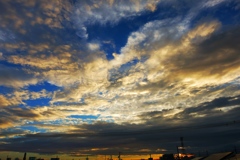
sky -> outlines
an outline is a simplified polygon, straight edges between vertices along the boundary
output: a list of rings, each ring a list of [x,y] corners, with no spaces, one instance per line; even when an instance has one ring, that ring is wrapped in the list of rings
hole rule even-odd
[[[1,153],[14,152],[21,153],[26,152],[55,155],[63,154],[74,157],[89,155],[117,155],[119,151],[123,154],[153,154],[176,153],[176,146],[180,146],[180,137],[183,137],[187,152],[196,153],[227,151],[232,151],[235,145],[240,150],[240,49],[239,41],[240,35],[240,0],[202,0],[198,1],[186,0],[36,0],[0,0],[0,139],[0,149]]]

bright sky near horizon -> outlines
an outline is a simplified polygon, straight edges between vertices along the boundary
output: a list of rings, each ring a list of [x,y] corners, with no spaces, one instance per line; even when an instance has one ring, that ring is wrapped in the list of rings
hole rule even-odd
[[[0,0],[0,135],[0,151],[23,152],[31,152],[43,154],[59,154],[63,153],[72,156],[90,154],[97,155],[124,153],[173,153],[180,144],[179,136],[183,138],[189,152],[197,152],[231,150],[236,146],[240,146],[240,44],[240,0],[234,0],[91,0]]]

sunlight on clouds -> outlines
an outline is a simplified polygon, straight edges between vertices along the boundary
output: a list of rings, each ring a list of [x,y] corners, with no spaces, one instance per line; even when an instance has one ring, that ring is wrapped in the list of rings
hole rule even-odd
[[[211,22],[207,24],[205,23],[196,27],[196,28],[189,32],[188,33],[185,38],[182,39],[182,42],[183,46],[187,46],[186,47],[190,45],[195,43],[199,43],[205,39],[214,32],[220,27],[220,23],[216,21],[212,21],[214,22]]]
[[[0,96],[0,107],[6,107],[11,105],[12,104],[5,96],[1,95]]]
[[[38,57],[40,58],[28,56],[23,57],[15,56],[10,56],[8,61],[17,64],[28,65],[42,69],[57,68],[65,67],[64,64],[67,64],[71,62],[70,58],[68,57],[58,57],[54,56],[46,57]],[[77,68],[76,64],[70,64],[66,67],[73,68]]]
[[[32,145],[33,141],[41,153],[48,152],[67,153],[77,156],[91,154],[99,154],[103,155],[117,151],[136,152],[161,152],[170,151],[168,147],[159,146],[159,142],[179,143],[174,140],[177,134],[191,135],[187,128],[202,126],[217,119],[219,124],[238,118],[240,88],[240,61],[238,40],[240,33],[237,10],[238,2],[234,0],[220,0],[188,1],[181,2],[177,1],[145,0],[78,0],[74,1],[56,0],[33,0],[29,1],[19,0],[13,1],[5,0],[0,3],[3,8],[0,27],[0,127],[2,131],[0,135],[0,151],[5,149],[12,150],[27,149],[32,152],[36,148]],[[197,130],[196,135],[200,135],[206,138],[206,134]],[[208,128],[206,133],[210,133],[214,130]],[[220,132],[219,137],[223,136],[226,132]],[[231,125],[231,129],[238,128]]]
[[[224,75],[221,75],[222,79],[216,74],[211,75],[203,69],[201,70],[196,70],[192,69],[192,71],[184,68],[179,72],[178,66],[182,64],[175,63],[175,57],[182,56],[195,56],[195,51],[194,44],[198,44],[205,40],[220,27],[220,23],[216,21],[212,21],[211,23],[206,24],[206,23],[198,25],[197,27],[191,30],[184,35],[179,39],[179,43],[171,43],[171,41],[165,46],[160,45],[157,49],[155,43],[150,43],[149,49],[154,44],[153,50],[149,50],[143,51],[143,46],[139,45],[144,41],[144,37],[149,37],[148,33],[154,32],[156,35],[156,31],[151,31],[139,34],[131,34],[138,41],[132,41],[130,38],[126,46],[131,45],[131,47],[125,48],[122,49],[123,53],[120,55],[115,55],[115,59],[110,62],[115,67],[119,66],[133,59],[134,58],[139,57],[139,53],[142,53],[142,55],[149,55],[149,58],[143,63],[137,64],[147,70],[147,78],[148,82],[143,85],[147,85],[149,83],[158,83],[162,81],[170,81],[166,84],[168,84],[175,81],[179,83],[173,89],[169,91],[169,95],[173,94],[176,90],[180,90],[179,94],[189,96],[193,98],[191,101],[185,97],[174,99],[170,101],[167,99],[163,99],[158,102],[164,104],[160,106],[153,109],[153,110],[160,109],[167,109],[168,107],[167,101],[169,101],[171,107],[175,107],[179,106],[186,107],[191,107],[204,101],[204,90],[201,97],[197,98],[194,94],[190,94],[191,90],[209,85],[219,85],[227,82],[232,80],[237,77],[238,70],[236,67],[228,73],[226,71]],[[133,95],[138,95],[142,92],[132,92],[134,94],[131,94],[131,90],[136,87],[137,88],[136,82],[139,82],[138,78],[143,79],[144,75],[137,72],[136,73],[132,72],[135,74],[130,74],[118,80],[122,84],[126,87],[127,86],[133,86],[127,91],[126,95],[130,95],[134,100]],[[133,105],[128,107],[134,109],[131,106],[139,105],[143,102],[139,101],[135,103],[129,100],[124,101],[125,94],[122,94],[119,90],[121,98],[119,99],[126,106],[128,106],[128,103]],[[146,112],[148,110],[149,106],[144,109],[139,107],[134,111],[139,110],[139,112],[132,113],[132,115],[138,115],[142,111]],[[212,94],[215,95],[209,99],[209,101],[221,95],[216,95]],[[181,111],[179,111],[170,115],[173,116]],[[155,39],[156,42],[160,41],[161,37],[160,39]],[[180,89],[185,86],[187,88]],[[141,50],[141,52],[136,52],[136,50],[139,51]],[[154,94],[153,90],[150,91]],[[206,76],[202,76],[204,73]],[[118,120],[115,119],[117,123]],[[165,88],[166,86],[162,86]]]
[[[167,113],[163,115],[163,117],[168,118],[172,118],[178,113],[182,112],[184,110],[180,109],[175,109],[173,110],[172,110]]]
[[[29,65],[38,69],[42,75],[52,83],[59,86],[63,86],[64,90],[55,91],[51,100],[51,105],[56,105],[53,107],[36,108],[35,110],[41,120],[46,121],[46,114],[52,115],[48,122],[59,119],[59,114],[62,117],[67,117],[73,114],[89,114],[100,115],[97,119],[112,120],[116,123],[122,123],[131,121],[133,123],[143,123],[139,115],[145,112],[156,111],[160,111],[164,109],[171,109],[175,107],[188,107],[195,106],[204,100],[204,91],[196,97],[191,91],[207,85],[218,85],[233,80],[237,75],[236,66],[233,71],[230,67],[220,80],[218,75],[206,73],[204,67],[201,69],[187,69],[186,63],[198,54],[195,46],[207,39],[220,27],[220,23],[216,21],[200,24],[187,32],[178,33],[178,36],[170,37],[179,31],[179,26],[171,22],[172,26],[165,27],[169,20],[163,21],[154,21],[148,23],[137,31],[130,34],[126,45],[121,50],[122,54],[114,54],[114,59],[108,62],[102,52],[98,51],[100,46],[96,43],[88,43],[88,48],[93,53],[82,60],[77,61],[72,58],[79,54],[87,55],[88,52],[84,53],[71,52],[71,46],[67,45],[55,48],[54,52],[58,57],[54,55],[47,56],[43,54],[42,56],[28,56],[20,57],[15,55],[8,57],[9,62],[24,65]],[[145,61],[140,61],[130,67],[127,74],[121,73],[115,84],[109,81],[111,74],[110,69],[117,69],[136,58],[140,60],[143,55],[147,57]],[[35,48],[31,47],[33,51],[29,54],[34,54],[47,50],[52,47],[43,44]],[[70,119],[65,121],[61,118],[61,122],[75,124],[86,123],[82,120]],[[38,98],[44,95],[31,93],[31,98]],[[209,101],[215,98],[220,95],[209,96]],[[180,112],[175,111],[167,116],[170,117]],[[58,101],[67,106],[56,106]],[[20,97],[19,102],[26,98],[16,94]],[[80,105],[74,106],[67,103],[76,103]],[[68,106],[69,111],[63,109]],[[84,59],[89,60],[82,63]],[[132,116],[125,116],[130,113]],[[172,95],[179,95],[175,97]]]

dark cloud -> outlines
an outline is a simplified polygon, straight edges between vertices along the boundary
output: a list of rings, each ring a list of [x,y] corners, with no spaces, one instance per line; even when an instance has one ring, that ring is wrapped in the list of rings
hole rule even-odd
[[[36,83],[35,77],[34,73],[30,73],[30,72],[21,68],[9,67],[3,66],[5,65],[0,65],[0,85],[8,86],[13,87],[22,87],[27,84],[30,83],[34,84],[35,83]]]
[[[202,112],[207,113],[212,110],[214,109],[218,109],[220,112],[222,107],[223,107],[227,108],[233,106],[240,106],[240,96],[235,96],[237,97],[223,97],[215,99],[211,102],[206,102],[202,104],[201,103],[198,107],[192,108],[188,108],[184,110],[184,113],[188,114],[191,113],[200,113]]]
[[[38,114],[35,113],[30,109],[15,107],[8,107],[4,109],[5,111],[6,112],[10,114],[14,117],[19,118],[34,119],[38,117]]]
[[[191,51],[187,55],[177,56],[170,57],[169,61],[171,61],[175,66],[177,71],[183,74],[185,73],[189,74],[196,73],[201,73],[206,76],[211,75],[216,75],[221,76],[227,73],[233,69],[239,67],[240,62],[239,50],[240,48],[238,44],[238,40],[237,40],[240,35],[240,31],[239,27],[235,27],[230,29],[221,31],[223,33],[214,34],[199,44],[193,44],[195,49],[189,50]]]
[[[0,109],[0,124],[1,128],[8,128],[13,126],[13,124],[21,123],[22,120],[26,120],[28,121],[37,119],[39,116],[38,114],[34,113],[31,109],[23,108],[16,107],[15,105],[10,105]],[[3,132],[2,132],[0,133],[5,133]]]
[[[223,146],[226,148],[231,148],[232,146],[237,144],[238,134],[240,133],[239,126],[239,121],[235,121],[227,123],[219,122],[212,122],[212,124],[200,125],[197,122],[193,125],[189,125],[179,124],[179,126],[169,127],[162,122],[162,126],[156,126],[148,127],[141,125],[134,125],[128,124],[120,125],[100,122],[93,124],[80,125],[79,130],[75,130],[70,133],[50,133],[28,134],[19,138],[7,139],[3,140],[9,144],[5,145],[0,145],[1,150],[25,151],[34,152],[37,150],[40,153],[59,153],[63,152],[65,153],[78,152],[82,154],[115,154],[119,151],[127,153],[139,153],[140,149],[149,148],[153,154],[158,148],[167,149],[167,152],[175,152],[175,147],[180,144],[179,137],[183,136],[189,152],[197,152],[208,148],[209,152],[214,152]],[[97,148],[100,150],[90,150],[93,148]]]

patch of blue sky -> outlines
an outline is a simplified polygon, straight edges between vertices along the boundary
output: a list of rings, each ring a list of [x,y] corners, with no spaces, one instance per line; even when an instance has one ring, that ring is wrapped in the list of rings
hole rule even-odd
[[[150,21],[157,20],[165,19],[167,17],[174,17],[178,15],[178,11],[174,9],[174,7],[169,6],[169,8],[163,7],[162,7],[154,12],[148,11],[145,12],[138,16],[129,18],[127,19],[123,19],[116,23],[115,24],[105,25],[96,24],[87,26],[88,38],[89,41],[109,41],[115,45],[113,46],[109,43],[101,44],[102,48],[106,53],[106,57],[110,60],[114,58],[112,54],[113,53],[120,53],[121,48],[125,46],[128,38],[131,33],[138,30],[141,27]],[[131,22],[134,20],[134,23]],[[171,10],[172,12],[169,11]]]
[[[26,124],[29,125],[33,125],[31,126],[38,125],[43,125],[45,123],[41,121],[27,121]]]
[[[4,94],[6,97],[7,94],[11,94],[14,90],[14,89],[9,87],[3,86],[0,85],[0,94]]]
[[[8,62],[4,60],[0,60],[0,67],[2,65],[6,67],[20,68],[24,67],[23,66],[19,64],[16,64]]]
[[[72,115],[67,117],[70,118],[80,119],[84,120],[89,119],[94,119],[92,120],[97,119],[99,119],[97,118],[101,115]]]
[[[41,132],[42,133],[48,131],[46,129],[42,129],[35,126],[23,126],[19,127],[20,129],[32,132],[32,133],[36,133],[37,131],[37,133]]]
[[[61,119],[56,119],[58,120],[48,121],[47,124],[56,125],[62,125],[63,124],[65,120]]]
[[[57,86],[46,81],[39,83],[35,85],[30,85],[25,88],[30,91],[38,92],[44,89],[50,92],[53,91],[59,90],[63,88],[58,86]]]
[[[104,121],[110,123],[114,123],[114,120],[112,116],[106,116],[105,118],[104,116]]]
[[[85,100],[80,99],[80,101],[78,102],[64,102],[66,101],[62,102],[61,101],[59,102],[54,102],[53,104],[58,106],[69,105],[85,105],[87,104],[83,101]]]
[[[115,82],[116,80],[129,74],[129,72],[132,67],[133,66],[134,66],[139,62],[141,61],[137,59],[135,59],[122,65],[116,70],[117,69],[113,69],[109,71],[110,75],[109,77],[109,81]]]
[[[223,24],[228,26],[229,25],[239,24],[240,22],[240,17],[239,10],[238,10],[234,7],[237,6],[233,3],[235,2],[231,2],[226,5],[226,3],[221,3],[223,4],[218,5],[218,7],[213,7],[202,10],[191,22],[191,26],[193,27],[201,21],[217,20],[221,22]]]
[[[94,121],[98,120],[99,116],[100,118],[100,113],[99,115],[73,115],[66,117],[69,118],[67,121],[73,123],[78,124],[80,122],[85,122],[89,124],[93,123]]]
[[[218,8],[215,9],[213,13],[213,16],[219,20],[225,25],[231,25],[240,24],[240,18],[239,9],[236,9],[236,5],[232,2],[233,3],[229,3],[229,5],[225,5],[223,4]]]
[[[51,98],[40,98],[38,99],[33,99],[27,100],[23,100],[24,103],[26,103],[26,105],[31,107],[44,106],[48,106],[50,101],[51,101]]]

